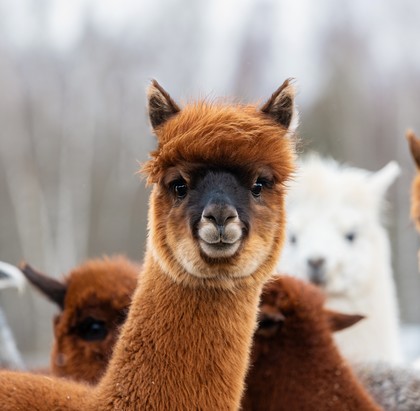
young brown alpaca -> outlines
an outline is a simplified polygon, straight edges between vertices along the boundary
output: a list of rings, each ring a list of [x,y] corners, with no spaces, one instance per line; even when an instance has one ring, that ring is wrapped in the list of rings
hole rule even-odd
[[[243,411],[253,410],[276,411],[285,410],[316,411],[349,411],[380,410],[357,380],[350,368],[337,349],[332,337],[332,331],[343,329],[360,320],[362,316],[341,314],[323,308],[324,297],[321,291],[315,286],[292,277],[282,276],[266,285],[262,295],[259,327],[254,338],[254,344],[251,356],[249,372],[246,381],[246,389],[243,401]]]
[[[54,279],[36,271],[26,264],[21,267],[22,272],[33,285],[60,308],[60,312],[53,321],[54,337],[50,366],[53,374],[59,376],[95,384],[104,373],[110,358],[122,324],[126,318],[132,295],[136,286],[140,266],[133,263],[123,256],[117,256],[87,261],[67,274],[64,281]]]
[[[23,374],[7,372],[0,373],[0,402],[4,410],[28,409],[49,410],[56,408],[68,410],[236,410],[239,406],[256,318],[259,297],[263,284],[273,272],[284,238],[285,213],[284,208],[285,183],[294,169],[293,135],[295,126],[294,89],[287,80],[260,109],[250,106],[198,103],[180,109],[168,94],[154,81],[149,91],[149,114],[159,145],[143,169],[153,187],[149,211],[149,235],[143,269],[129,312],[105,375],[95,388]]]
[[[414,160],[416,167],[416,173],[413,179],[411,187],[411,218],[415,225],[418,232],[420,232],[420,139],[418,139],[412,130],[408,130],[406,134],[407,139],[409,144],[410,151]]]

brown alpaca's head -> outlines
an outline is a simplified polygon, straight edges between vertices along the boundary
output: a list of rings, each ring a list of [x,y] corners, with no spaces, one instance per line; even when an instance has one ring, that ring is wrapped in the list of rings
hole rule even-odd
[[[104,373],[112,352],[114,344],[119,334],[120,328],[126,317],[132,296],[137,283],[137,279],[140,268],[123,257],[106,258],[95,260],[91,260],[72,270],[62,282],[37,272],[28,265],[23,266],[22,270],[30,282],[48,298],[59,306],[61,312],[54,318],[54,332],[55,338],[51,355],[51,367],[54,374],[60,376],[90,383],[96,383]]]
[[[158,140],[158,147],[143,168],[149,183],[154,185],[149,216],[149,250],[162,269],[176,281],[195,286],[206,285],[220,287],[230,287],[244,279],[265,277],[271,273],[278,258],[284,235],[284,205],[285,185],[294,168],[294,134],[297,121],[297,114],[294,103],[294,89],[288,79],[262,107],[220,104],[203,102],[190,104],[181,109],[155,80],[149,90],[149,112],[151,123]]]
[[[418,232],[420,232],[420,139],[418,139],[412,130],[408,130],[406,134],[407,139],[409,144],[410,151],[414,160],[416,167],[416,173],[413,179],[411,189],[411,218],[415,225]]]
[[[272,337],[277,336],[281,338],[285,332],[292,333],[296,330],[303,335],[306,327],[309,335],[316,330],[324,330],[328,333],[339,331],[349,327],[365,317],[357,314],[344,314],[329,310],[324,307],[325,297],[322,291],[316,286],[302,280],[287,276],[280,276],[265,285],[261,298],[259,319],[259,323],[256,335],[263,337]]]

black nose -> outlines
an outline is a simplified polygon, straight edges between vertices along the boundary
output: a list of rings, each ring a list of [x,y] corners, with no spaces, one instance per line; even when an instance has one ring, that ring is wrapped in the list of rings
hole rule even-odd
[[[307,262],[310,268],[314,270],[318,270],[322,269],[325,264],[325,259],[321,257],[319,258],[309,258]]]
[[[309,270],[309,278],[311,282],[317,285],[325,285],[326,280],[325,275],[325,264],[326,262],[324,258],[320,257],[321,258],[309,258],[307,261],[308,266]]]
[[[202,213],[202,217],[207,220],[210,221],[218,227],[223,227],[231,220],[239,216],[236,210],[233,206],[229,204],[217,203],[212,202],[207,205],[204,209]]]

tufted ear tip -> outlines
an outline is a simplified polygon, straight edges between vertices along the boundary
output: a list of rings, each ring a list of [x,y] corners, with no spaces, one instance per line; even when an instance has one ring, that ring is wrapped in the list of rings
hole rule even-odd
[[[41,292],[51,301],[58,305],[62,311],[64,308],[64,302],[67,289],[67,285],[59,281],[49,277],[42,273],[32,268],[29,264],[25,263],[20,263],[20,269],[30,283],[33,285]]]
[[[155,79],[152,80],[147,92],[149,117],[153,129],[155,129],[166,122],[168,119],[180,111],[179,107],[176,103],[171,97]]]
[[[412,129],[408,129],[406,133],[406,137],[408,141],[410,151],[413,158],[418,169],[419,168],[420,170],[420,141],[417,137]]]
[[[341,313],[331,310],[324,309],[324,311],[327,317],[327,320],[332,331],[335,332],[343,330],[357,323],[367,317],[357,314],[347,314]]]
[[[261,108],[261,111],[271,117],[275,121],[286,129],[287,129],[289,134],[293,134],[297,128],[299,120],[299,114],[295,104],[295,100],[296,90],[294,86],[294,78],[288,78],[283,83],[272,95]]]

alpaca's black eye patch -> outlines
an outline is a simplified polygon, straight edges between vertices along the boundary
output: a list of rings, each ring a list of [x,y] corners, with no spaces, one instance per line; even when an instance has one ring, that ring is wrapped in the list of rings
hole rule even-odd
[[[105,339],[108,334],[108,328],[105,322],[101,320],[96,319],[92,317],[86,317],[85,319],[76,325],[75,329],[75,333],[81,338],[86,341],[100,341]]]

